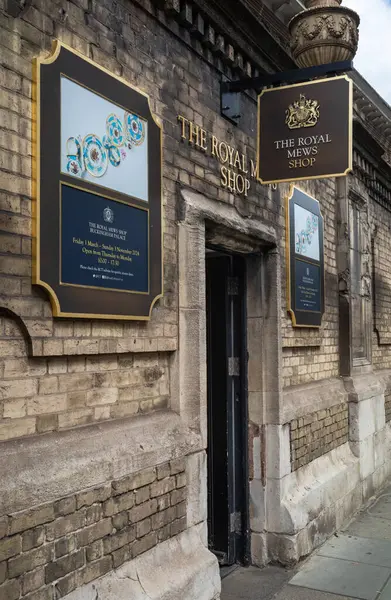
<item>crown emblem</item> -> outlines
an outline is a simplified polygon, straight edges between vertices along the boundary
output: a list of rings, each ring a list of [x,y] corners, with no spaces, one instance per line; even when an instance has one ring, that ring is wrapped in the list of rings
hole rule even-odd
[[[302,93],[299,100],[290,105],[286,112],[286,123],[290,129],[298,129],[304,127],[312,127],[317,124],[320,114],[320,110],[319,101],[307,99]]]

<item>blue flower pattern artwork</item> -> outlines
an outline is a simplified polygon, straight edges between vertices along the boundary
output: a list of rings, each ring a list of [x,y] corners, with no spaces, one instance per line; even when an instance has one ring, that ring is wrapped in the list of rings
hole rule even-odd
[[[106,123],[106,127],[107,137],[110,141],[112,145],[118,148],[124,145],[125,141],[124,129],[121,121],[115,114],[111,114],[107,119]]]
[[[95,177],[102,177],[106,172],[108,164],[108,155],[107,151],[99,137],[93,134],[89,134],[84,138],[82,147],[83,149],[83,161],[85,169],[89,172],[89,174]]]
[[[67,158],[67,170],[71,175],[76,176],[80,176],[83,170],[82,164],[81,145],[81,140],[74,137],[69,137],[66,144]]]
[[[303,228],[300,232],[296,233],[295,248],[296,253],[302,255],[308,255],[308,250],[312,243],[314,236],[318,229],[318,217],[312,214],[306,218],[306,225],[304,230]]]
[[[110,162],[113,167],[117,167],[127,158],[127,151],[131,150],[133,146],[141,146],[145,140],[145,126],[143,122],[138,116],[131,113],[125,113],[124,122],[112,112],[106,119],[106,134],[101,138],[95,134],[88,134],[82,140],[81,136],[68,138],[66,144],[67,164],[66,169],[69,174],[80,177],[86,172],[94,177],[101,178],[106,172]]]
[[[127,136],[133,145],[137,146],[141,145],[144,141],[145,137],[145,130],[144,126],[142,122],[136,115],[129,113],[125,114],[125,122],[126,126]]]

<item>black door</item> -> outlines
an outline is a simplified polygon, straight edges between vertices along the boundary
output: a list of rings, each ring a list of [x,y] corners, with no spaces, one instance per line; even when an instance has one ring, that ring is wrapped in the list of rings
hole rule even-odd
[[[221,565],[230,565],[236,562],[245,562],[247,531],[247,438],[246,434],[247,412],[245,341],[245,260],[240,257],[220,253],[208,250],[206,256],[207,352],[208,402],[208,509],[209,547],[217,556]]]

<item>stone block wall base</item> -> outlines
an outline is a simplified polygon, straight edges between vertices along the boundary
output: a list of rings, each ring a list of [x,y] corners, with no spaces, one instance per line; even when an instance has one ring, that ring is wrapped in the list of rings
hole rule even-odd
[[[388,454],[387,460],[388,462],[382,465],[373,473],[366,478],[362,483],[362,504],[364,505],[375,496],[377,496],[381,491],[388,483],[390,479],[391,475],[391,466],[390,457]]]
[[[286,566],[291,566],[297,563],[301,559],[307,556],[322,544],[357,512],[362,505],[362,489],[359,483],[356,488],[338,501],[325,509],[303,529],[295,535],[278,534],[272,533],[268,534],[268,547],[269,561],[274,562],[278,562]]]
[[[269,560],[288,565],[296,563],[303,557],[308,555],[331,535],[351,516],[360,508],[362,501],[362,488],[359,475],[359,464],[357,458],[352,454],[349,444],[345,444],[282,479],[280,491],[281,497],[280,510],[269,511],[269,522],[275,530],[268,534],[268,552]],[[275,495],[277,490],[271,488]]]
[[[292,565],[309,554],[335,532],[343,527],[374,495],[378,495],[391,476],[391,422],[385,422],[383,388],[391,389],[391,374],[386,382],[369,375],[357,376],[344,382],[349,396],[349,441],[288,474],[280,470],[281,478],[275,476],[267,481],[266,527],[270,528],[266,536],[267,557],[269,561]],[[253,559],[262,559],[266,541],[258,534],[252,540]],[[328,402],[332,405],[336,402],[331,398]],[[254,521],[254,525],[260,527],[259,523]],[[316,389],[322,389],[323,384]]]
[[[359,482],[355,488],[335,503],[328,507],[299,532],[294,535],[271,533],[267,534],[268,562],[278,562],[286,566],[291,566],[310,554],[331,536],[349,522],[351,518],[362,509],[375,494],[379,494],[390,476],[390,469],[382,467],[363,482]]]
[[[221,587],[218,562],[214,555],[207,550],[202,542],[203,524],[191,528],[171,539],[158,545],[148,552],[125,564],[118,569],[78,589],[64,597],[64,600],[130,600],[197,600],[219,600]]]

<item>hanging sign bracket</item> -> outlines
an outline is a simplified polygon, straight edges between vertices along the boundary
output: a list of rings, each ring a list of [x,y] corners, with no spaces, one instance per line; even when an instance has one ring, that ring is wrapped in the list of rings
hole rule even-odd
[[[250,89],[260,92],[264,88],[285,84],[286,85],[308,81],[316,78],[332,76],[352,71],[354,66],[352,61],[341,61],[301,69],[297,69],[271,74],[266,74],[253,78],[247,78],[235,81],[223,81],[221,84],[221,111],[222,115],[237,125],[241,119],[240,100],[240,93]]]

